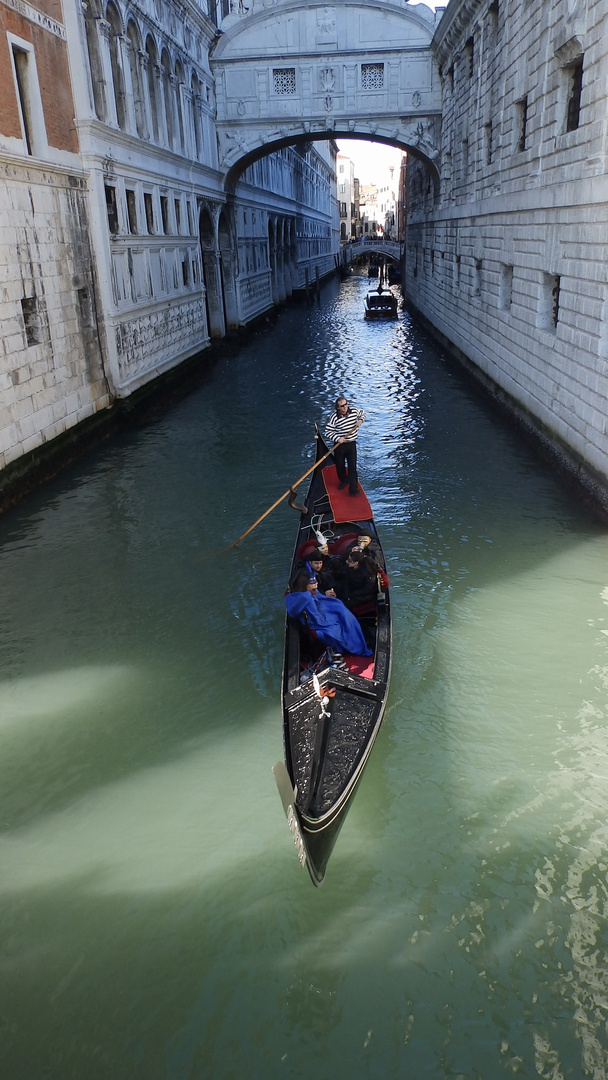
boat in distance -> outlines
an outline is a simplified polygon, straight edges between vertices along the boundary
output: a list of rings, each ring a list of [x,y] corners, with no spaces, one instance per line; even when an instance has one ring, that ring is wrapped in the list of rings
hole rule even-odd
[[[336,656],[298,620],[286,615],[282,692],[284,759],[273,767],[275,777],[301,864],[306,866],[316,887],[322,884],[329,859],[382,723],[388,693],[391,661],[391,611],[384,556],[367,497],[361,488],[355,496],[340,491],[333,458],[317,431],[316,460],[320,463],[313,473],[298,529],[289,582],[315,547],[318,532],[327,538],[330,555],[341,560],[362,536],[370,539],[367,549],[379,566],[377,598],[354,612],[365,631],[373,655],[368,657],[344,655],[335,667]]]
[[[368,292],[365,299],[365,305],[364,314],[366,319],[396,319],[398,316],[398,306],[397,299],[390,289],[379,289]]]

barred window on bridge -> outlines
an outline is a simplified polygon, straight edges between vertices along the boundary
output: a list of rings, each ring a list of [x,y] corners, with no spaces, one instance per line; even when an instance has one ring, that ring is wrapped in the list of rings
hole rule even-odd
[[[361,83],[362,89],[367,90],[380,89],[384,87],[384,63],[361,64]]]
[[[295,68],[273,69],[274,92],[278,95],[290,95],[296,93],[296,77]]]

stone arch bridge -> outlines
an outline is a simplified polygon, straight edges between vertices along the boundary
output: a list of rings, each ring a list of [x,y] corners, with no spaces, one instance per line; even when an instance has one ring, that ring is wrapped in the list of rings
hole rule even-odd
[[[231,14],[222,21],[222,32],[212,51],[211,64],[216,80],[217,126],[221,167],[226,171],[226,190],[231,191],[244,170],[257,159],[294,142],[343,137],[377,141],[395,145],[422,159],[437,184],[441,129],[441,98],[438,68],[431,49],[431,40],[440,15],[423,4],[412,5],[403,0],[333,0],[333,4],[284,0],[231,0]]]
[[[403,251],[403,246],[399,242],[379,239],[373,240],[363,238],[358,240],[346,243],[341,246],[341,259],[344,264],[348,264],[355,260],[358,256],[369,254],[375,254],[382,255],[394,262],[398,263],[401,259]]]

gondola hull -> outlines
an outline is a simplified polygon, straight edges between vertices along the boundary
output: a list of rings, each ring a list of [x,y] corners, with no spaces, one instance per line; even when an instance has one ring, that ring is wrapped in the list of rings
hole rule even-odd
[[[275,775],[301,862],[305,863],[315,886],[322,883],[329,859],[382,722],[390,677],[391,639],[390,600],[386,589],[362,618],[375,639],[372,658],[345,657],[348,670],[331,666],[322,646],[313,641],[299,622],[287,616],[282,693],[285,763],[275,767]],[[292,563],[290,580],[315,538],[313,528],[331,536],[330,551],[344,554],[362,533],[371,537],[374,554],[380,566],[384,569],[384,558],[371,512],[368,517],[337,521],[326,487],[329,483],[321,465],[313,474],[306,502],[306,513],[302,513]],[[327,451],[318,435],[317,459]],[[331,458],[324,464],[331,467]]]

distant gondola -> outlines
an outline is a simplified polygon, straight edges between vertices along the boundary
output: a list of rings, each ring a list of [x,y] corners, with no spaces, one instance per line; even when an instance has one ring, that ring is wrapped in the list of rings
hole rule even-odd
[[[323,645],[298,621],[287,616],[282,689],[285,764],[279,762],[273,769],[302,866],[306,865],[315,886],[323,882],[327,864],[381,724],[389,686],[391,650],[390,603],[388,589],[380,584],[377,599],[356,615],[363,626],[366,622],[376,640],[371,658],[344,656],[346,670],[332,666]],[[374,556],[383,572],[380,577],[386,587],[384,558],[368,501],[362,489],[355,497],[340,491],[332,455],[313,472],[305,510],[301,515],[289,580],[315,545],[315,530],[329,537],[330,555],[343,556],[362,534],[370,537]],[[317,461],[328,451],[317,431]]]

